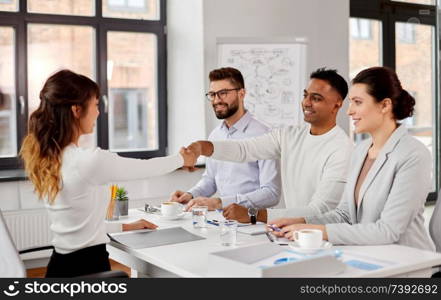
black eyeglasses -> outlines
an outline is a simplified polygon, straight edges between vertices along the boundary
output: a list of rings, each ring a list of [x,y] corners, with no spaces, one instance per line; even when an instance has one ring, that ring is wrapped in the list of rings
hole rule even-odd
[[[224,100],[227,96],[229,92],[233,91],[237,91],[243,88],[235,88],[231,89],[223,89],[216,92],[209,92],[204,95],[206,96],[208,101],[214,101],[215,98],[217,94],[217,96],[219,99]]]

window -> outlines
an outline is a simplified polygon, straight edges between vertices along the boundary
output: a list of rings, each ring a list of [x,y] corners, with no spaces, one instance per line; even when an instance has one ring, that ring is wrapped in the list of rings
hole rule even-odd
[[[402,25],[411,26],[414,33],[415,31],[418,38],[416,43],[410,44],[401,40],[397,37],[395,45],[396,51],[396,71],[402,84],[416,100],[414,119],[415,123],[408,127],[410,132],[418,139],[426,145],[434,157],[434,121],[433,117],[435,98],[435,59],[434,55],[435,35],[435,27],[430,25],[422,25],[397,22],[396,25],[397,28]]]
[[[109,148],[114,151],[118,151],[129,150],[127,151],[154,149],[156,149],[157,139],[149,139],[147,102],[143,101],[148,93],[148,89],[109,89],[113,104],[110,113],[114,121],[110,122],[109,131]]]
[[[157,112],[156,64],[154,59],[157,55],[156,36],[152,34],[109,31],[107,35],[108,47],[108,65],[109,107],[109,142],[109,148],[113,151],[139,151],[154,150],[158,147]]]
[[[110,10],[121,11],[127,11],[131,10],[136,11],[142,11],[142,10],[146,11],[147,9],[147,2],[144,0],[108,0],[108,6]]]
[[[159,20],[160,10],[158,0],[103,0],[103,7],[102,5],[103,15],[106,17],[117,18],[140,19]]]
[[[91,26],[39,24],[29,24],[27,28],[28,39],[27,40],[27,47],[28,53],[27,62],[28,78],[32,79],[28,81],[28,116],[37,108],[40,102],[39,97],[39,93],[45,81],[54,71],[66,68],[89,77],[96,80],[95,41],[95,29]],[[63,53],[62,57],[57,54]]]
[[[396,70],[403,87],[416,98],[415,115],[402,121],[408,128],[410,133],[424,144],[432,154],[433,160],[433,190],[428,199],[436,199],[436,192],[440,187],[440,151],[439,146],[440,140],[440,124],[438,120],[440,105],[437,95],[438,69],[436,54],[436,9],[434,0],[406,1],[374,0],[369,1],[359,0],[351,0],[351,20],[369,19],[373,28],[381,28],[380,30],[374,29],[372,31],[375,42],[367,42],[357,39],[351,35],[350,44],[350,77],[353,78],[361,69],[377,65],[384,65]],[[355,141],[361,140],[364,136],[354,136]],[[351,22],[351,32],[355,23]]]
[[[349,56],[349,72],[350,70],[349,79],[351,80],[362,70],[372,66],[378,66],[382,65],[381,43],[382,39],[382,25],[380,21],[370,19],[350,18],[350,35],[349,39],[350,43]],[[361,39],[352,35],[353,26],[358,26],[360,20],[361,22],[373,30],[370,30],[371,38],[369,39]],[[354,135],[353,130],[353,123],[350,121],[350,136],[357,142],[365,138],[366,134],[358,135]],[[365,54],[369,52],[369,56]]]
[[[93,16],[95,13],[94,4],[95,0],[27,0],[27,8],[28,12],[36,13],[53,14],[66,15],[89,16]]]
[[[0,157],[9,157],[16,156],[17,152],[16,107],[16,88],[14,79],[15,75],[15,67],[14,63],[15,59],[15,30],[11,27],[0,27],[0,53],[3,53],[0,56]]]
[[[18,9],[18,0],[0,0],[0,11],[17,11]]]
[[[371,21],[366,19],[356,18],[351,18],[350,21],[350,27],[351,37],[355,39],[371,39]]]
[[[382,65],[381,43],[382,39],[382,25],[380,21],[370,19],[350,18],[350,49],[349,53],[350,71],[350,80],[360,71],[368,67],[377,65]],[[371,38],[368,40],[362,40],[352,34],[353,30],[353,26],[357,27],[360,22],[358,21],[363,21],[362,23],[366,26],[373,29],[370,32]],[[369,52],[369,56],[365,54]]]
[[[415,24],[398,22],[397,24],[396,22],[396,28],[397,40],[401,43],[414,44],[415,42]]]
[[[6,9],[5,5],[17,6],[18,1],[0,1],[0,169],[13,169],[20,168],[20,161],[17,154],[26,131],[29,116],[39,105],[39,92],[47,78],[60,69],[67,68],[90,77],[100,85],[102,96],[100,103],[100,115],[98,119],[95,134],[85,138],[88,145],[93,144],[128,157],[145,158],[165,155],[167,141],[165,85],[165,1],[141,0],[112,1],[102,0],[20,0],[20,10]],[[104,8],[107,4],[117,6],[121,4],[122,13],[129,13],[130,17],[113,16],[111,20],[104,17]],[[150,15],[138,15],[141,11]]]

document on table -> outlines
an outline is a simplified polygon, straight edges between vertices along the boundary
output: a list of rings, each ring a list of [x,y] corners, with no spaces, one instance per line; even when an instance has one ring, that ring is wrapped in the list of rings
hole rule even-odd
[[[259,268],[263,268],[272,267],[272,266],[290,262],[303,261],[301,260],[317,258],[326,256],[337,257],[341,253],[331,250],[321,251],[316,254],[309,255],[300,253],[289,249],[280,248],[283,249],[278,253],[253,263],[252,265]]]
[[[395,264],[394,262],[383,260],[350,251],[343,251],[336,249],[321,250],[313,254],[302,253],[288,249],[285,250],[253,263],[252,265],[259,268],[265,268],[285,263],[301,261],[306,259],[317,258],[327,256],[332,256],[336,258],[345,265],[352,276],[356,276],[364,273],[367,271],[374,271]]]
[[[273,275],[280,277],[286,276],[293,277],[301,276],[306,277],[318,277],[337,276],[350,277],[369,276],[369,273],[378,274],[373,272],[386,268],[399,263],[397,262],[381,259],[355,250],[345,250],[344,248],[334,247],[327,249],[319,250],[313,253],[308,252],[306,253],[286,247],[281,247],[274,243],[266,243],[216,252],[210,254],[215,262],[222,264],[228,262],[237,262],[238,269],[245,264],[249,270],[262,270],[260,271],[251,271],[251,275],[260,274],[264,277],[274,277]],[[285,268],[285,273],[280,273],[282,268]]]
[[[354,251],[344,251],[341,259],[343,263],[347,265],[350,269],[351,274],[355,274],[359,272],[374,271],[395,264],[394,262],[383,260],[373,257],[358,253]]]
[[[261,270],[263,276],[275,277],[274,276],[280,277],[290,276],[288,277],[307,276],[311,277],[322,276],[332,276],[344,271],[346,267],[338,258],[342,252],[338,250],[324,250],[312,255],[303,254],[271,243],[266,243],[242,248],[238,248],[219,252],[212,253],[211,255],[223,258],[229,261],[235,261],[239,263],[236,267],[240,267],[240,264],[245,264],[252,269]]]
[[[266,231],[266,224],[262,223],[262,224],[249,225],[243,226],[238,227],[237,231],[241,233],[243,233],[251,235],[257,235],[264,234]]]
[[[113,241],[117,242],[134,249],[147,248],[193,241],[201,240],[206,238],[193,234],[181,227],[175,227],[171,228],[154,230],[148,230],[128,232],[108,234]]]

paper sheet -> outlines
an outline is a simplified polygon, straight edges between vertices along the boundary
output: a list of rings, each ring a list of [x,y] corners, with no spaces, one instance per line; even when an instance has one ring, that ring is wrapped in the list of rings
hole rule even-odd
[[[367,271],[375,271],[391,265],[396,264],[396,262],[387,261],[385,260],[381,260],[376,258],[361,254],[351,251],[344,251],[341,259],[343,263],[345,263],[349,269],[348,271],[355,276],[362,274]]]
[[[251,225],[238,227],[237,231],[241,233],[243,233],[251,235],[255,235],[264,234],[266,231],[266,224],[257,224],[255,225]]]
[[[311,255],[306,254],[297,252],[289,249],[286,249],[281,251],[281,252],[261,260],[254,263],[252,265],[259,268],[266,268],[285,263],[299,261],[311,258],[326,256],[332,256],[337,257],[337,253],[332,250],[322,250],[315,254]]]

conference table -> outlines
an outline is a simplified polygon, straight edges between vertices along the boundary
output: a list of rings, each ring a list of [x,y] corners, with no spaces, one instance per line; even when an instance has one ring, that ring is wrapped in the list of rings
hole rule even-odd
[[[122,244],[112,241],[107,244],[107,248],[110,258],[131,268],[131,277],[180,277],[193,278],[210,277],[209,269],[217,266],[210,265],[210,253],[243,247],[271,243],[265,234],[251,235],[238,232],[236,246],[225,246],[221,245],[218,226],[207,224],[207,228],[193,228],[191,213],[186,213],[182,218],[174,220],[166,220],[159,215],[144,212],[140,209],[130,209],[128,217],[114,222],[128,223],[143,218],[159,226],[158,230],[175,227],[181,227],[194,234],[203,237],[204,239],[188,242],[138,249],[130,248]],[[394,244],[390,245],[362,246],[333,246],[332,249],[340,250],[344,253],[354,254],[358,257],[366,258],[370,262],[384,263],[382,268],[373,270],[356,269],[349,265],[344,271],[332,276],[321,276],[321,274],[314,274],[318,277],[430,277],[432,273],[432,268],[441,265],[441,254]],[[211,211],[207,215],[208,219],[214,219],[218,220],[222,218],[221,214],[215,211]],[[231,273],[220,277],[238,277],[232,269]],[[290,246],[279,246],[288,248]]]

